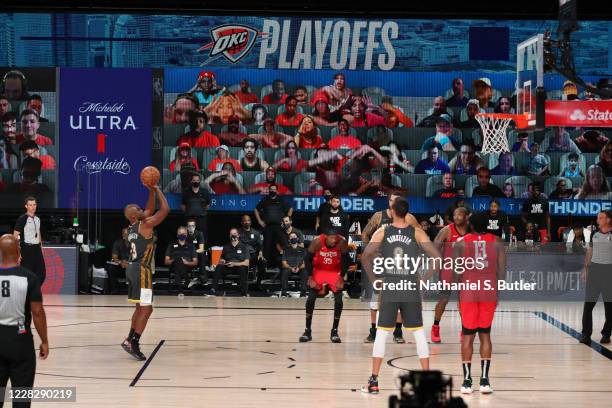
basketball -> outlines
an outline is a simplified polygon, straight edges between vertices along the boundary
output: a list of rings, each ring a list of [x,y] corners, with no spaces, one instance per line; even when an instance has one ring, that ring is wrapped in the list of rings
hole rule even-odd
[[[160,172],[156,167],[152,166],[148,166],[143,168],[140,174],[140,178],[142,182],[145,186],[154,187],[159,183],[160,179]]]

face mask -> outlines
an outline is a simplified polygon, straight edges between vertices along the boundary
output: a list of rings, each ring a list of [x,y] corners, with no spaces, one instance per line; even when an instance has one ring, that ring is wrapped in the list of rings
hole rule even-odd
[[[271,198],[275,198],[277,196],[277,192],[270,192],[269,195]]]
[[[298,239],[296,238],[291,238],[289,241],[290,244],[296,244],[298,243]]]
[[[232,235],[231,238],[232,241],[238,241],[239,237],[240,236],[234,235]]]
[[[180,235],[177,235],[178,240],[181,241],[185,241],[187,239],[187,235],[183,234],[178,234]]]
[[[194,187],[198,187],[200,186],[200,182],[192,182],[192,186]]]
[[[187,228],[189,232],[190,233],[194,233],[195,231],[195,226],[188,226],[188,228]]]
[[[282,224],[282,228],[285,230],[289,229],[290,228],[290,224]]]
[[[332,196],[328,194],[326,195],[324,195],[324,197],[325,201],[329,201]]]

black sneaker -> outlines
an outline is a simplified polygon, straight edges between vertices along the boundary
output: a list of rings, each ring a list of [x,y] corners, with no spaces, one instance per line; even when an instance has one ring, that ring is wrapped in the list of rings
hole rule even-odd
[[[493,390],[489,382],[488,378],[481,378],[480,381],[480,385],[479,389],[480,393],[485,394],[489,394],[493,393]]]
[[[376,379],[372,376],[368,379],[368,384],[361,387],[361,392],[365,393],[374,394],[379,394],[379,387],[377,377]]]
[[[405,338],[404,340],[403,335],[401,329],[399,330],[395,330],[393,334],[394,338],[394,342],[398,344],[404,344],[405,342]]]
[[[590,345],[591,343],[591,337],[589,335],[583,334],[582,335],[579,341],[579,342],[586,345]]]
[[[607,344],[611,343],[611,340],[610,335],[603,335],[600,341],[601,344]]]
[[[463,394],[470,394],[473,392],[472,387],[472,380],[471,378],[469,379],[464,379],[464,380],[460,389],[460,392]]]
[[[330,339],[332,343],[341,343],[341,338],[339,337],[337,329],[332,329],[330,335]]]
[[[131,354],[131,341],[126,338],[121,344],[122,348],[129,354]]]
[[[372,343],[374,342],[376,337],[376,333],[377,329],[375,328],[370,328],[369,335],[364,339],[364,343]]]
[[[139,343],[135,342],[131,342],[130,346],[131,350],[130,354],[136,359],[140,361],[144,361],[147,359],[145,355],[141,352],[139,347]]]
[[[299,342],[308,342],[312,340],[311,329],[306,329],[305,331],[299,339]]]

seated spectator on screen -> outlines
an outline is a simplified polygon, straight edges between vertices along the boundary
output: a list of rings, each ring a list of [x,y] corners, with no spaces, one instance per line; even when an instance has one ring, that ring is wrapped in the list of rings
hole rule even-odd
[[[2,94],[0,94],[0,118],[6,113],[11,111],[11,105],[9,100],[7,96]]]
[[[577,86],[572,81],[566,80],[563,85],[562,93],[563,95],[563,100],[573,100],[578,99],[578,93]]]
[[[512,112],[512,107],[511,100],[507,97],[504,96],[500,97],[495,105],[494,109],[494,113],[511,114]]]
[[[485,77],[473,81],[472,85],[475,92],[475,97],[479,102],[480,108],[495,108],[491,100],[493,95],[493,91],[490,79]]]
[[[324,94],[318,94],[313,101],[314,107],[312,111],[312,115],[316,125],[321,126],[336,126],[338,121],[343,117],[340,111],[331,112],[327,99]]]
[[[187,276],[188,272],[198,265],[196,250],[193,244],[188,239],[188,232],[185,226],[180,226],[177,230],[176,240],[169,243],[165,253],[164,264],[170,267],[170,273],[174,275],[174,283],[173,287],[176,293],[181,293],[185,287],[183,281]]]
[[[179,94],[172,105],[166,107],[164,111],[164,123],[170,124],[189,123],[189,112],[195,111],[199,111],[199,102],[193,95],[187,93],[183,94]]]
[[[324,193],[324,188],[317,182],[316,177],[310,177],[308,181],[307,189],[303,191],[302,191],[301,195],[308,196],[322,196]]]
[[[450,172],[456,175],[474,175],[480,167],[484,166],[484,162],[476,153],[473,142],[467,141],[462,143],[459,153],[449,162]]]
[[[42,164],[42,170],[52,170],[56,168],[56,163],[54,159],[51,155],[47,154],[41,154],[39,146],[33,141],[25,141],[20,145],[20,149],[24,158],[31,157],[41,160]]]
[[[387,132],[387,128],[383,125],[379,125],[375,127],[374,138],[368,138],[368,142],[367,144],[375,149],[380,150],[380,147],[387,146],[391,143],[392,139]]]
[[[338,152],[334,150],[330,150],[325,146],[315,150],[313,157],[314,158],[308,161],[309,171],[315,171],[317,182],[322,185],[324,189],[335,191],[339,184],[343,164],[347,161],[347,158],[342,155]]]
[[[33,196],[38,199],[42,194],[53,192],[46,184],[37,182],[41,175],[42,161],[33,157],[23,159],[21,165],[22,181],[19,183],[14,183],[8,186],[6,190],[7,193],[16,194],[21,194],[25,196]],[[38,200],[41,201],[48,201],[46,200]]]
[[[15,167],[11,166],[11,161],[16,161],[16,158],[12,160],[11,159],[12,154],[11,156],[7,151],[6,146],[4,140],[0,140],[0,170],[5,170],[10,169]]]
[[[227,125],[231,119],[237,117],[240,122],[249,123],[252,121],[251,112],[247,111],[240,102],[237,97],[229,93],[225,93],[212,103],[204,108],[204,112],[209,116],[209,123]]]
[[[22,133],[16,135],[16,142],[20,144],[28,140],[35,141],[39,147],[40,146],[52,145],[54,143],[50,138],[37,133],[40,125],[38,114],[36,111],[29,109],[24,109],[20,115],[21,127]]]
[[[198,76],[197,81],[193,88],[188,92],[195,97],[202,108],[207,107],[220,98],[225,91],[225,88],[217,84],[216,77],[212,71],[201,71]]]
[[[578,154],[574,153],[570,153],[567,158],[567,164],[564,170],[563,168],[561,176],[570,178],[571,177],[584,177],[584,173],[579,166],[579,158]]]
[[[517,235],[517,240],[519,248],[520,249],[529,251],[538,249],[538,245],[541,241],[540,234],[536,227],[532,222],[528,222],[524,227],[518,228]]]
[[[531,147],[530,155],[530,159],[528,164],[526,170],[527,175],[534,176],[551,176],[550,167],[550,160],[544,155],[539,153],[540,147],[539,143],[533,143]]]
[[[474,129],[479,128],[479,124],[476,118],[476,114],[480,113],[479,102],[477,99],[470,99],[466,106],[467,119],[458,123],[457,127],[461,129]]]
[[[442,96],[437,96],[439,97],[434,98],[433,105],[433,109],[432,114],[428,116],[421,120],[417,125],[419,127],[435,127],[437,123],[437,119],[443,114],[447,114],[447,110],[446,101]]]
[[[597,87],[592,83],[587,81],[586,85],[587,85],[584,90],[584,100],[596,100],[600,99],[600,97],[589,90],[590,87],[592,89]]]
[[[393,105],[393,98],[389,95],[384,95],[381,100],[381,107],[386,115],[386,126],[389,128],[395,128],[399,127],[400,123],[405,127],[410,128],[414,127],[414,123],[408,116],[404,114],[400,108]]]
[[[227,162],[222,165],[221,171],[213,173],[204,180],[205,185],[211,193],[218,194],[246,194],[246,192],[239,180],[237,179],[236,172],[232,164],[232,163]]]
[[[453,94],[450,98],[446,100],[446,106],[451,107],[466,107],[468,100],[464,93],[464,83],[462,79],[458,77],[453,79],[452,84],[452,88]]]
[[[263,159],[257,156],[257,153],[259,146],[258,142],[255,139],[246,137],[243,142],[243,147],[244,157],[240,160],[240,164],[243,171],[259,171],[257,172],[265,171],[270,165]]]
[[[346,81],[344,73],[335,73],[333,80],[333,84],[325,86],[319,90],[326,96],[331,112],[335,111],[341,108],[348,100],[352,94],[352,90],[346,87]]]
[[[600,155],[597,165],[602,168],[604,173],[605,177],[612,177],[612,142],[608,142],[602,149]]]
[[[547,153],[552,152],[573,152],[577,154],[581,153],[579,148],[576,145],[573,140],[570,139],[570,135],[565,128],[561,127],[554,127],[552,133],[549,137],[549,145],[546,151]]]
[[[173,172],[174,171],[180,171],[184,164],[189,163],[197,170],[199,170],[199,167],[196,158],[192,157],[192,151],[190,145],[187,143],[182,143],[177,150],[175,158],[169,165],[169,170]]]
[[[491,170],[491,175],[510,175],[512,176],[520,174],[516,170],[512,164],[513,160],[512,153],[507,152],[499,154],[499,164]]]
[[[224,276],[228,274],[238,274],[240,278],[240,290],[242,296],[248,296],[248,273],[250,253],[248,246],[240,241],[240,235],[238,229],[232,228],[229,233],[230,243],[224,246],[218,264],[215,269],[213,282],[210,293],[211,297],[217,295],[219,280]]]
[[[195,175],[197,178],[198,186],[200,183],[200,177],[193,166],[189,166],[188,164],[183,166],[180,172],[165,186],[164,191],[165,193],[169,193],[180,194],[185,190],[190,188],[191,186],[192,177]]]
[[[323,144],[323,139],[318,133],[313,117],[307,115],[302,118],[301,122],[298,127],[296,135],[294,139],[299,148],[320,148]]]
[[[308,90],[305,86],[301,85],[300,85],[295,88],[293,95],[296,99],[298,105],[308,105],[309,103],[309,99]]]
[[[570,199],[574,196],[575,192],[571,189],[567,187],[567,183],[565,179],[558,179],[555,190],[552,191],[549,196],[550,199]]]
[[[308,168],[308,163],[305,159],[300,159],[297,154],[297,145],[294,141],[290,141],[286,144],[285,149],[284,156],[280,157],[273,166],[275,170],[283,172],[292,172],[299,173]]]
[[[384,196],[390,196],[395,190],[405,196],[407,191],[399,186],[393,184],[393,180],[391,176],[387,171],[383,173],[380,169],[371,171],[371,180],[361,176],[366,172],[367,167],[362,160],[354,159],[349,161],[343,170],[342,181],[340,187],[339,193],[343,195],[354,195],[375,196],[379,197]]]
[[[513,183],[505,183],[503,188],[504,198],[515,198],[514,188],[512,184]]]
[[[259,97],[251,91],[250,85],[247,79],[242,79],[240,82],[240,89],[233,94],[238,98],[241,103],[245,105],[251,103],[259,103]]]
[[[111,263],[106,267],[109,275],[109,286],[110,294],[118,294],[118,276],[125,276],[125,272],[128,264],[131,258],[130,253],[130,245],[128,239],[128,228],[123,228],[121,231],[121,238],[115,240],[112,246]]]
[[[32,94],[27,98],[26,103],[26,109],[30,109],[35,111],[37,112],[39,116],[39,120],[41,123],[48,122],[50,121],[42,116],[43,101],[41,96],[37,94]]]
[[[263,133],[251,134],[247,136],[256,140],[265,148],[284,148],[288,142],[294,139],[294,137],[286,134],[276,129],[275,124],[273,120],[269,118],[264,120],[263,129]]]
[[[455,188],[454,183],[453,175],[449,172],[445,172],[442,176],[442,180],[443,188],[435,191],[431,197],[434,198],[446,199],[451,198],[458,198],[461,194],[459,189]]]
[[[436,134],[433,141],[438,147],[445,151],[456,151],[456,145],[457,143],[453,136],[453,128],[451,116],[447,114],[441,114],[436,120],[435,126],[436,130]]]
[[[216,147],[220,145],[219,139],[213,134],[205,128],[206,124],[208,121],[206,114],[204,112],[196,111],[191,111],[188,113],[189,119],[189,131],[180,137],[177,142],[177,147],[185,143],[194,148]]]
[[[578,223],[574,223],[574,224],[567,235],[566,242],[566,246],[567,252],[571,253],[584,254],[590,242],[591,232],[588,228],[584,228]]]
[[[11,70],[4,75],[0,89],[0,93],[1,93],[7,96],[9,100],[14,101],[25,101],[29,96],[27,85],[27,80],[25,76],[21,71],[15,70]]]
[[[284,104],[286,99],[289,95],[285,91],[285,82],[279,79],[275,79],[272,84],[272,92],[264,96],[262,100],[262,104]]]
[[[228,118],[227,128],[228,129],[220,132],[218,138],[222,143],[232,147],[237,147],[242,146],[243,140],[247,137],[246,133],[241,132],[240,125],[241,125],[240,118],[234,115]]]
[[[371,99],[365,96],[360,97],[352,95],[349,99],[348,106],[350,110],[350,114],[346,114],[342,117],[348,120],[352,127],[374,127],[380,125],[386,125],[386,121],[384,115],[384,111],[372,103]]]
[[[520,198],[525,199],[531,199],[539,197],[546,199],[549,197],[543,192],[542,192],[540,184],[537,182],[530,182],[528,185],[528,190],[523,193]]]
[[[388,164],[389,171],[392,173],[415,173],[415,168],[413,164],[405,157],[395,142],[390,142],[387,146],[383,146],[379,149],[382,155],[386,160]]]
[[[276,116],[275,123],[281,126],[298,126],[304,115],[297,111],[297,107],[298,103],[296,98],[293,96],[288,96],[285,100],[284,105],[285,111]]]
[[[427,158],[420,160],[415,169],[415,174],[421,174],[438,175],[450,172],[449,164],[439,156],[439,149],[435,146],[431,146],[427,151]]]
[[[586,130],[582,135],[575,139],[575,143],[578,147],[582,153],[600,153],[603,148],[609,141],[608,137],[607,137],[597,130]]]
[[[1,126],[2,133],[0,133],[0,145],[2,145],[6,154],[5,158],[8,168],[14,169],[19,168],[20,160],[19,149],[19,145],[16,140],[17,118],[16,114],[13,112],[6,112],[0,119],[2,127]]]
[[[578,192],[574,197],[574,199],[583,199],[606,200],[612,200],[612,194],[608,182],[603,173],[603,169],[597,165],[592,165],[587,169],[587,173],[583,184],[578,191]]]
[[[300,246],[299,237],[295,232],[288,233],[288,246],[283,249],[282,256],[281,287],[281,292],[280,297],[287,297],[288,280],[290,276],[295,276],[299,278],[300,297],[305,296],[306,290],[306,283],[308,275],[306,270],[304,261],[305,251],[304,247]]]
[[[265,120],[269,118],[268,110],[266,106],[258,103],[253,104],[251,109],[252,123],[253,125],[260,126],[264,125]]]
[[[281,183],[276,183],[276,171],[273,167],[269,167],[265,172],[265,180],[262,182],[254,184],[247,189],[250,194],[260,194],[265,195],[269,194],[269,190],[271,186],[275,186],[277,191],[278,195],[289,195],[293,194],[291,190],[286,186]]]
[[[349,133],[350,126],[348,121],[345,119],[341,119],[338,123],[338,131],[337,135],[330,139],[328,143],[329,148],[334,150],[339,149],[354,149],[361,146],[361,142],[358,138],[354,136]]]
[[[240,164],[237,160],[229,157],[230,151],[229,153],[229,148],[225,145],[221,145],[216,148],[217,157],[211,161],[208,165],[207,169],[210,171],[220,171],[223,164],[227,162],[231,163],[236,171],[242,171]]]
[[[491,183],[491,173],[489,169],[483,166],[478,169],[477,174],[478,186],[474,187],[472,194],[473,197],[483,196],[500,198],[504,197],[502,190],[497,186]]]
[[[529,152],[531,151],[528,139],[528,133],[526,132],[519,132],[517,136],[517,140],[513,145],[511,151],[514,152]]]

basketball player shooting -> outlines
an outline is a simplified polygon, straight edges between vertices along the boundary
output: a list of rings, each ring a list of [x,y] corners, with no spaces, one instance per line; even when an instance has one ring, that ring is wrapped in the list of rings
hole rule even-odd
[[[159,180],[159,172],[152,174],[148,174],[143,170],[141,177],[143,184],[149,191],[149,195],[145,210],[136,204],[129,204],[125,207],[124,214],[130,224],[128,230],[128,238],[130,253],[130,257],[126,273],[126,278],[128,285],[128,301],[136,304],[132,317],[129,334],[122,344],[123,349],[136,359],[142,361],[147,359],[140,350],[139,341],[145,329],[153,310],[152,262],[154,257],[154,250],[155,246],[153,233],[153,229],[162,223],[169,213],[169,205],[161,189],[157,184]],[[156,196],[160,204],[159,210],[155,212]]]
[[[334,234],[321,234],[312,241],[305,256],[305,267],[309,276],[308,281],[309,290],[306,302],[306,330],[299,339],[300,342],[307,342],[312,340],[311,324],[317,297],[325,297],[330,290],[334,293],[334,318],[330,338],[333,343],[341,343],[341,339],[338,334],[338,328],[343,306],[343,299],[342,292],[344,285],[344,278],[348,270],[350,259],[348,252],[348,247],[346,239],[340,235]]]
[[[422,369],[429,370],[429,349],[423,326],[421,297],[419,287],[419,277],[415,269],[411,269],[405,265],[416,265],[409,260],[417,261],[423,250],[430,258],[441,258],[440,253],[423,230],[410,225],[406,218],[408,211],[408,202],[400,197],[395,199],[391,205],[390,214],[392,218],[392,223],[378,229],[372,237],[362,256],[362,264],[375,290],[380,291],[379,300],[377,330],[372,353],[372,372],[367,384],[361,388],[362,393],[379,394],[378,377],[385,351],[387,337],[394,329],[398,311],[401,315],[404,328],[412,331]],[[387,267],[389,260],[394,261],[399,258],[406,263],[399,266],[395,262],[392,268]],[[374,270],[375,264],[385,265],[384,274]],[[399,289],[395,285],[405,283],[412,286]]]
[[[472,214],[469,221],[472,232],[465,235],[455,246],[457,256],[475,260],[473,268],[465,270],[460,279],[464,283],[479,283],[479,290],[459,290],[459,307],[461,315],[463,339],[461,345],[462,363],[464,378],[460,393],[467,394],[472,393],[471,361],[473,352],[473,343],[477,332],[480,342],[481,374],[479,391],[484,394],[489,394],[493,392],[488,375],[491,362],[492,348],[490,333],[495,311],[497,304],[497,280],[505,280],[506,268],[506,258],[505,249],[501,238],[487,231],[486,217],[483,213]],[[487,282],[491,289],[486,288]]]

